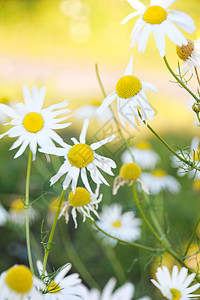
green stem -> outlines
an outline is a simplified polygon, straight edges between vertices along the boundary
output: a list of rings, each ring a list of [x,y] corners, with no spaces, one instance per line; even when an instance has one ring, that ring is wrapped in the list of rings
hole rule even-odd
[[[91,221],[97,229],[107,236],[118,241],[118,242],[129,245],[135,247],[145,250],[153,252],[162,252],[163,250],[164,249],[154,248],[147,246],[137,243],[129,242],[122,240],[111,235],[102,230],[95,222],[91,220]]]
[[[52,246],[52,243],[53,237],[57,223],[60,211],[61,205],[63,201],[66,190],[63,190],[61,195],[60,200],[55,217],[50,234],[48,242],[45,249],[45,253],[43,261],[43,270],[42,275],[43,277],[46,269],[46,268],[48,257],[50,250]]]
[[[34,275],[34,272],[32,256],[31,252],[30,235],[30,231],[29,216],[29,212],[30,202],[29,198],[30,180],[31,168],[32,158],[32,154],[31,150],[29,150],[28,163],[27,168],[26,183],[25,200],[26,219],[26,225],[25,223],[26,231],[26,240],[28,257],[30,269]]]
[[[130,154],[133,161],[134,162],[135,160],[131,150],[130,146],[127,141],[124,137],[121,130],[118,122],[112,109],[111,104],[109,107],[113,116],[115,122],[117,127],[117,129],[122,141],[123,141],[124,145],[127,149],[129,151],[129,155]],[[99,73],[98,66],[99,65],[95,64],[96,75],[98,80],[98,82],[100,86],[102,93],[104,97],[105,99],[106,97],[107,96],[101,80],[100,77]]]
[[[194,69],[197,77],[197,80],[200,87],[200,80],[197,68],[195,66]]]
[[[185,85],[173,71],[169,65],[167,60],[165,56],[163,58],[167,68],[168,68],[169,71],[172,75],[187,92],[198,102],[200,101],[200,99],[198,99],[190,89]]]
[[[188,251],[193,240],[195,235],[200,222],[200,218],[199,218],[194,230],[192,235],[188,244],[185,252],[184,255],[185,257],[187,255]]]

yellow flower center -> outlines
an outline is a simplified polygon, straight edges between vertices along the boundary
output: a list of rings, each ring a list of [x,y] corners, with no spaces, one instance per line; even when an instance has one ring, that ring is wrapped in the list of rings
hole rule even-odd
[[[200,191],[200,180],[195,180],[193,183],[192,187],[194,191]]]
[[[72,147],[69,151],[68,156],[69,162],[70,162],[72,166],[74,166],[78,168],[83,168],[87,166],[87,164],[91,163],[93,161],[94,157],[93,150],[86,144],[79,144],[72,146]]]
[[[151,150],[152,148],[150,144],[151,143],[149,143],[146,141],[140,141],[136,143],[135,146],[137,148],[141,150]]]
[[[180,291],[179,291],[176,289],[172,289],[174,288],[170,289],[170,291],[172,295],[173,299],[172,297],[172,300],[179,300],[181,298],[181,294]]]
[[[191,40],[187,40],[188,42],[188,43],[185,47],[184,45],[181,47],[176,46],[176,50],[178,57],[184,61],[186,61],[188,58],[189,57],[191,56],[193,51],[194,51],[194,44]]]
[[[16,292],[16,293],[23,294],[28,293],[31,289],[33,285],[33,278],[32,273],[28,267],[21,265],[17,265],[19,266],[14,266],[10,268],[7,272],[5,279],[6,282],[10,289]]]
[[[60,291],[61,290],[59,285],[52,281],[48,284],[47,285],[47,286],[46,290],[50,293],[59,293]]]
[[[154,176],[159,177],[164,177],[168,174],[163,170],[155,170],[151,172]]]
[[[23,121],[23,124],[26,130],[32,133],[36,133],[40,131],[42,129],[44,122],[42,117],[39,113],[33,112],[32,113],[28,113],[25,117]]]
[[[117,94],[120,98],[127,99],[132,97],[139,93],[142,88],[142,86],[141,82],[138,78],[131,75],[126,75],[128,76],[124,76],[119,79],[116,86],[116,92]]]
[[[56,197],[52,199],[49,206],[49,210],[53,213],[56,213],[59,205],[60,199],[60,197]]]
[[[123,224],[119,221],[117,221],[112,224],[114,227],[121,227],[122,225]]]
[[[0,98],[0,103],[5,104],[6,104],[10,101],[9,100],[7,97],[4,97]]]
[[[129,181],[135,180],[140,176],[141,172],[141,168],[135,163],[129,163],[122,165],[122,167],[120,168],[120,172],[119,174],[122,179],[125,179]]]
[[[147,22],[147,23],[154,24],[161,24],[167,18],[167,14],[166,10],[159,6],[150,6],[145,12],[143,16],[143,20]]]
[[[22,211],[24,208],[24,204],[22,200],[23,199],[15,199],[11,204],[11,210],[18,211]]]
[[[85,188],[81,187],[77,187],[74,195],[72,191],[69,193],[68,200],[71,206],[75,207],[84,206],[91,202],[91,199],[90,194]]]

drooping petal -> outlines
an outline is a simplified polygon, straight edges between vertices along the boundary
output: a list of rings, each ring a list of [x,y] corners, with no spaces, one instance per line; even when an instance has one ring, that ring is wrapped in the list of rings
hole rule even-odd
[[[166,49],[165,42],[165,36],[162,26],[162,24],[159,25],[155,24],[153,30],[154,37],[156,45],[159,51],[161,57],[164,57],[165,55],[165,47]]]

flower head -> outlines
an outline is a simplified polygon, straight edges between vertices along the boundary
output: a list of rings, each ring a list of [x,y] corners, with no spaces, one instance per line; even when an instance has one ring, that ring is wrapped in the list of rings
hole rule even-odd
[[[1,226],[5,225],[8,219],[8,214],[7,210],[3,207],[1,203],[0,204],[0,226]]]
[[[55,118],[63,114],[69,113],[71,111],[65,108],[68,104],[69,99],[58,104],[54,104],[46,108],[42,109],[44,101],[45,91],[45,86],[39,90],[35,87],[32,87],[32,96],[26,84],[23,87],[23,92],[25,104],[21,103],[16,104],[16,110],[4,104],[0,104],[0,110],[9,117],[13,118],[9,123],[3,124],[13,126],[6,132],[0,136],[1,138],[7,135],[10,137],[18,137],[18,138],[11,147],[10,150],[14,149],[20,146],[20,148],[13,158],[16,158],[23,154],[28,145],[33,155],[34,160],[36,155],[37,149],[37,144],[41,147],[50,147],[54,146],[54,141],[62,146],[64,143],[61,137],[56,133],[55,133],[54,129],[58,129],[65,128],[72,123],[57,124],[65,120],[70,116],[59,118]]]
[[[40,290],[44,288],[44,286],[43,282],[36,278],[32,273],[29,268],[23,265],[15,265],[9,269],[1,274],[0,279],[1,300],[22,300],[20,299],[27,300],[33,300],[37,299],[40,300],[44,299]]]
[[[77,187],[74,194],[71,190],[68,196],[68,200],[63,203],[61,211],[60,216],[65,215],[66,222],[67,224],[69,220],[69,216],[68,211],[71,206],[72,210],[71,212],[75,224],[75,228],[77,228],[77,219],[76,221],[77,215],[77,211],[83,215],[83,221],[84,223],[87,217],[93,220],[94,220],[92,216],[91,217],[91,212],[97,216],[99,219],[99,216],[97,212],[98,206],[98,205],[102,200],[102,194],[99,195],[99,184],[96,189],[95,193],[89,193],[85,188],[81,187]]]
[[[145,141],[139,141],[130,149],[132,153],[136,163],[139,165],[142,170],[150,169],[150,170],[154,168],[157,163],[160,159],[159,155],[153,150],[149,142]],[[128,150],[126,150],[122,155],[121,159],[124,164],[131,162],[132,160],[131,156]]]
[[[162,58],[165,56],[165,35],[173,42],[180,47],[183,45],[187,45],[187,40],[181,32],[173,23],[174,23],[182,29],[187,32],[192,33],[196,28],[193,19],[185,13],[174,10],[169,10],[168,7],[177,0],[150,0],[150,6],[146,7],[143,3],[138,0],[127,0],[130,4],[136,11],[133,12],[126,17],[121,23],[124,24],[131,19],[137,16],[141,16],[137,20],[131,34],[132,41],[131,45],[133,48],[137,42],[138,46],[138,51],[143,53],[145,51],[148,40],[152,32],[154,36],[157,47]]]
[[[153,121],[154,116],[154,112],[147,99],[145,93],[146,89],[151,89],[156,92],[156,88],[152,85],[148,83],[142,82],[136,77],[132,75],[133,61],[133,56],[131,56],[130,60],[124,74],[124,76],[119,79],[116,85],[116,90],[105,98],[101,106],[96,111],[99,115],[103,113],[106,108],[117,98],[117,109],[119,118],[121,122],[124,127],[126,126],[125,122],[127,122],[132,130],[135,128],[135,116],[143,126],[143,121],[147,122],[147,118]]]
[[[10,206],[8,219],[13,223],[23,226],[25,224],[26,218],[26,209],[24,205],[23,199],[19,198],[17,198],[13,200]],[[33,208],[31,205],[29,208],[29,220],[31,224],[37,217],[37,213]]]
[[[179,300],[198,299],[195,297],[200,296],[200,295],[191,294],[200,287],[199,283],[193,285],[193,286],[189,287],[196,275],[195,273],[191,274],[188,277],[188,271],[185,267],[181,268],[180,272],[178,271],[178,267],[173,265],[172,274],[171,276],[170,273],[167,267],[163,265],[163,267],[157,269],[156,275],[157,281],[153,279],[151,279],[152,283],[160,290],[163,296],[170,300]]]
[[[115,163],[112,159],[99,155],[94,151],[105,144],[109,143],[115,139],[115,134],[98,142],[96,142],[90,145],[86,145],[86,134],[89,123],[87,119],[84,122],[82,130],[80,135],[79,142],[74,138],[71,138],[75,145],[71,146],[66,144],[63,148],[50,147],[46,147],[42,149],[39,149],[39,151],[46,153],[65,157],[65,161],[61,167],[56,175],[51,178],[51,185],[58,181],[66,172],[67,174],[63,183],[63,189],[66,190],[72,181],[72,190],[74,194],[76,188],[79,175],[80,174],[83,182],[87,190],[92,193],[88,180],[86,170],[88,170],[93,181],[97,184],[103,184],[109,185],[98,169],[99,168],[110,175],[114,175],[111,169],[116,167]]]
[[[112,236],[122,240],[132,242],[136,240],[140,237],[141,231],[140,226],[142,221],[138,218],[136,218],[134,212],[130,211],[128,212],[122,213],[122,206],[119,204],[113,204],[109,206],[103,206],[102,211],[100,214],[100,219],[101,220],[97,221],[97,225],[104,231]],[[111,246],[115,246],[117,243],[117,241],[107,236],[103,236],[104,241],[109,243]],[[100,233],[101,238],[102,237],[102,233]]]

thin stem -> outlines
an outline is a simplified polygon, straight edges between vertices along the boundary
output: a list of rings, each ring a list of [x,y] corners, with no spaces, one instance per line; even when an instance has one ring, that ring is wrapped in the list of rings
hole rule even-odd
[[[135,247],[145,250],[153,252],[162,252],[163,250],[164,249],[154,248],[147,246],[137,243],[129,242],[122,240],[111,235],[102,230],[96,223],[96,222],[91,220],[91,221],[97,229],[107,236],[118,241],[118,242],[129,245]]]
[[[194,67],[195,72],[197,77],[197,80],[200,87],[200,80],[197,69],[198,68]]]
[[[28,257],[30,269],[34,275],[34,272],[32,256],[31,252],[30,235],[30,231],[29,216],[29,212],[30,202],[29,198],[30,180],[31,169],[32,157],[32,153],[30,149],[29,151],[28,162],[27,169],[26,182],[25,199],[26,220],[26,225],[25,223],[26,231],[26,240]]]
[[[52,246],[52,243],[53,237],[57,223],[60,211],[61,205],[63,201],[66,190],[63,190],[61,195],[60,200],[55,217],[50,234],[48,242],[45,249],[45,253],[43,261],[43,270],[42,275],[43,277],[46,269],[46,268],[48,257],[50,250]]]
[[[172,75],[182,86],[198,103],[200,100],[200,99],[198,99],[192,91],[183,83],[173,71],[169,65],[167,60],[165,56],[163,58],[167,68],[168,68],[169,71]]]
[[[118,122],[112,109],[111,104],[109,107],[113,116],[115,122],[117,127],[117,129],[122,141],[123,141],[125,147],[126,147],[130,154],[133,161],[135,161],[134,157],[131,151],[130,146],[127,141],[124,137],[121,130]],[[102,93],[104,97],[105,99],[106,97],[107,96],[101,80],[100,77],[98,67],[97,63],[96,65],[95,63],[95,67],[97,79],[101,89]]]
[[[197,223],[195,227],[189,242],[185,251],[184,256],[186,256],[190,247],[191,244],[193,240],[195,235],[200,222],[200,218],[199,218]]]

